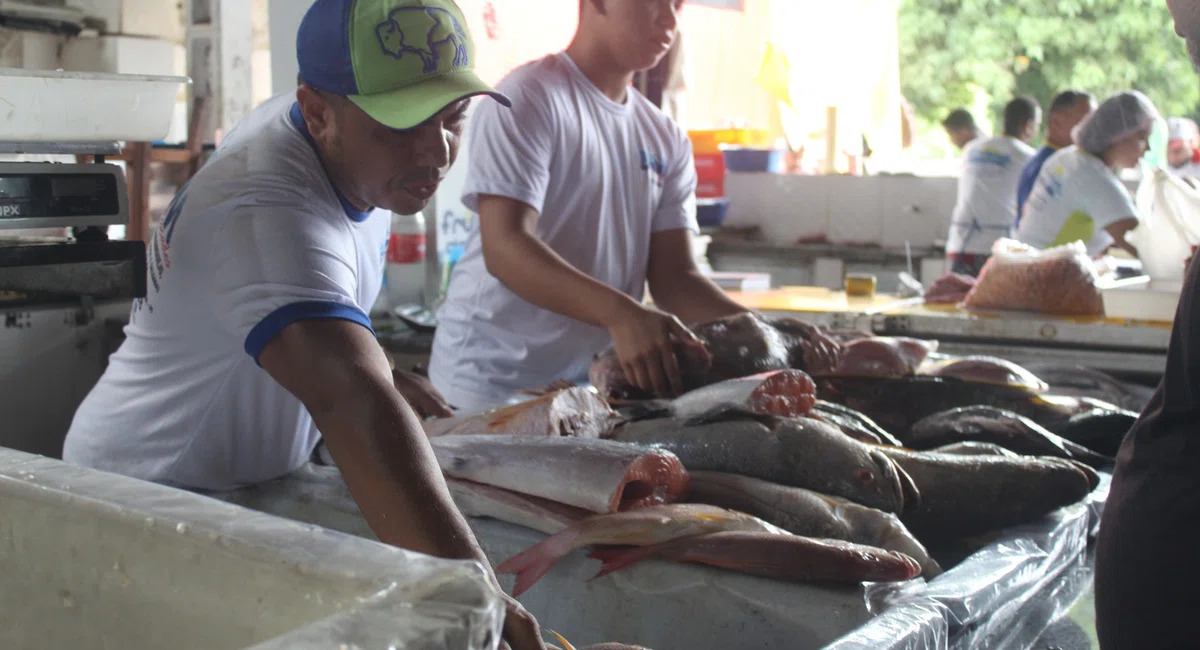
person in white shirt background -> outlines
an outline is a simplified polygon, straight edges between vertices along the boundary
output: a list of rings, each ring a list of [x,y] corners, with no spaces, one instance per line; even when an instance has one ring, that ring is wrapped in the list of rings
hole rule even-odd
[[[695,324],[746,311],[699,271],[692,255],[691,236],[697,229],[694,192],[697,181],[690,142],[684,131],[630,85],[635,72],[652,68],[672,45],[683,0],[583,0],[578,30],[567,50],[521,66],[496,86],[513,100],[513,110],[497,110],[489,103],[481,104],[468,133],[469,169],[462,202],[478,214],[477,227],[453,273],[438,319],[429,372],[433,385],[462,413],[509,401],[521,391],[565,381],[583,383],[593,357],[612,344],[626,376],[638,387],[663,396],[682,391],[675,346],[700,344],[684,323]],[[647,283],[655,305],[641,302]]]
[[[1159,114],[1150,99],[1138,91],[1123,91],[1108,98],[1090,115],[1076,127],[1073,137],[1074,145],[1055,154],[1045,163],[1028,201],[1016,237],[1021,242],[1042,249],[1082,241],[1087,246],[1088,254],[1094,257],[1102,255],[1111,247],[1121,248],[1135,257],[1137,252],[1124,236],[1138,225],[1137,210],[1132,198],[1118,176],[1120,170],[1135,167],[1149,148],[1148,139]]]
[[[491,95],[497,107],[510,102],[477,78],[466,20],[452,0],[318,0],[308,9],[296,37],[301,86],[258,107],[224,138],[215,154],[177,195],[148,246],[148,293],[133,306],[125,340],[75,415],[63,449],[66,461],[192,490],[223,491],[280,478],[306,464],[322,439],[372,530],[381,541],[434,556],[489,562],[462,514],[456,509],[418,417],[451,413],[426,381],[391,369],[366,315],[380,292],[391,213],[412,214],[424,208],[455,159],[471,96]],[[505,640],[516,650],[545,650],[536,621],[514,600],[506,596]]]
[[[1041,107],[1031,97],[1016,97],[1005,106],[1003,114],[1004,135],[988,138],[979,138],[969,143],[964,152],[964,164],[959,178],[957,200],[948,235],[946,250],[949,269],[952,273],[977,276],[989,257],[995,240],[1008,236],[1015,222],[1017,187],[1025,164],[1037,154],[1029,144],[1038,132],[1041,122]]]
[[[978,126],[972,114],[964,108],[959,108],[954,110],[943,120],[942,125],[951,141],[958,149],[963,150],[972,141],[985,136]]]
[[[1173,117],[1168,120],[1168,147],[1167,152],[1168,170],[1182,177],[1200,178],[1200,130],[1197,126],[1196,122],[1188,118],[1178,117]]]

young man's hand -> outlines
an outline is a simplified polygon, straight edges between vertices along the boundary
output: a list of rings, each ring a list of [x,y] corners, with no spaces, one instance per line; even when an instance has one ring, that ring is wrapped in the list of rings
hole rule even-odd
[[[453,411],[429,380],[415,373],[394,368],[392,372],[393,381],[396,389],[421,419],[449,417],[453,416]]]
[[[539,626],[535,618],[525,610],[519,602],[507,594],[503,594],[506,607],[506,613],[503,631],[503,639],[511,650],[546,650],[546,646],[542,640]]]
[[[653,393],[660,397],[673,397],[683,393],[684,386],[676,353],[677,345],[695,346],[704,349],[704,344],[675,316],[631,300],[616,311],[607,325],[613,340],[615,351],[627,380],[639,389]]]

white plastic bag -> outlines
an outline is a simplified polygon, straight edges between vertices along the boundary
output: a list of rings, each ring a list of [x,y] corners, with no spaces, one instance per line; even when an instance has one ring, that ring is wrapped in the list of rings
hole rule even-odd
[[[1137,191],[1136,202],[1140,218],[1139,226],[1127,235],[1127,240],[1138,249],[1144,272],[1154,280],[1182,281],[1187,260],[1192,254],[1192,247],[1200,245],[1200,188],[1162,168],[1154,168],[1141,182]]]
[[[1097,272],[1083,242],[1079,241],[1043,250],[1036,249],[1011,239],[1000,239],[993,246],[992,255],[984,266],[974,287],[963,302],[969,309],[1022,311],[1066,315],[1100,315],[1104,314],[1102,297],[1097,285]]]

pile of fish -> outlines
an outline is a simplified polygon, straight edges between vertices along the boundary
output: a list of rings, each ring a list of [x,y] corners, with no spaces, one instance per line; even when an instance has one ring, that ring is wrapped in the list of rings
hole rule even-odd
[[[1060,395],[1055,384],[1079,371],[1035,373],[999,358],[939,355],[937,342],[873,336],[862,332],[823,332],[801,321],[741,315],[694,328],[708,354],[681,349],[679,358],[688,392],[671,400],[643,394],[626,381],[612,352],[599,356],[590,373],[597,392],[573,386],[476,416],[426,423],[431,443],[456,501],[466,514],[500,519],[546,533],[548,538],[498,565],[498,572],[517,574],[515,595],[532,587],[558,560],[584,547],[601,563],[597,578],[649,558],[702,564],[779,579],[838,584],[936,577],[943,570],[927,550],[1031,521],[1086,497],[1099,484],[1098,470],[1109,469],[1116,446],[1137,415],[1102,399],[1117,393],[1120,382],[1093,372]]]

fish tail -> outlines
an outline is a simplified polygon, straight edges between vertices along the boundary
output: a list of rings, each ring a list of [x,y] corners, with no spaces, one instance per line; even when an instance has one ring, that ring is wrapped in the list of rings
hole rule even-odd
[[[528,589],[545,575],[550,569],[564,554],[563,549],[565,538],[556,535],[534,545],[496,566],[495,570],[497,574],[516,574],[516,581],[513,592],[513,597],[518,596]],[[569,551],[569,542],[566,547]]]
[[[617,547],[613,548],[598,549],[589,554],[589,558],[603,561],[603,566],[589,581],[599,578],[647,559],[654,554],[654,547],[642,547],[626,548]]]

